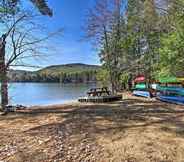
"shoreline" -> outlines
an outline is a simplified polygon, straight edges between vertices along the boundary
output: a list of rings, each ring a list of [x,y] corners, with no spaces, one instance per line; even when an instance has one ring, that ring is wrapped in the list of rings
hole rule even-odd
[[[31,109],[42,108],[40,109],[49,108],[63,108],[71,106],[73,107],[74,106],[80,106],[97,105],[108,105],[117,104],[122,101],[130,98],[133,99],[138,99],[144,101],[155,101],[162,102],[160,101],[155,99],[157,98],[146,98],[142,97],[132,96],[130,92],[126,92],[122,93],[118,93],[122,95],[122,100],[118,101],[108,102],[101,103],[87,102],[79,102],[76,98],[76,100],[67,101],[63,103],[58,103],[48,104],[32,105],[28,106],[24,105],[22,105],[27,107],[27,109]],[[163,104],[170,104],[168,103],[167,103],[163,102]]]
[[[14,113],[11,113],[6,116],[0,116],[0,161],[4,161],[21,162],[30,161],[38,162],[43,161],[48,162],[55,161],[72,162],[87,161],[92,162],[129,161],[142,162],[161,161],[182,161],[184,158],[184,140],[183,136],[184,132],[184,107],[182,106],[164,103],[159,101],[144,98],[140,98],[124,94],[123,100],[121,101],[109,103],[83,103],[73,102],[66,104],[60,104],[45,106],[37,106],[30,109],[20,110]]]
[[[32,105],[22,105],[25,106],[28,108],[39,107],[50,107],[55,106],[53,107],[57,106],[55,107],[62,106],[67,106],[75,104],[78,104],[78,101],[76,100],[70,100],[72,101],[67,101],[62,103],[58,103],[46,104]]]

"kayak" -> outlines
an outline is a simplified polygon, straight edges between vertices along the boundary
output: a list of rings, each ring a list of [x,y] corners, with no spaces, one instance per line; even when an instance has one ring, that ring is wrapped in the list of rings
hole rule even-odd
[[[137,76],[134,80],[135,83],[138,83],[145,82],[145,76],[141,75],[139,76]]]
[[[176,78],[182,83],[184,83],[184,78]]]
[[[146,89],[146,84],[142,83],[138,84],[136,84],[135,87],[135,89]]]
[[[138,96],[150,98],[152,97],[152,95],[149,91],[139,90],[133,90],[132,94],[136,96]]]
[[[171,83],[180,83],[181,81],[177,79],[179,78],[173,77],[166,77],[164,78],[160,78],[159,81],[161,83],[166,83],[164,84]]]
[[[157,99],[161,100],[162,101],[171,103],[176,104],[180,104],[184,105],[184,88],[182,86],[182,82],[184,79],[184,78],[168,77],[166,78],[162,78],[158,81],[161,83],[168,84],[171,86],[162,86],[158,85],[156,89],[157,91]]]
[[[184,105],[184,97],[182,96],[170,96],[158,95],[157,98],[158,99],[162,101],[171,103],[175,104],[179,104]]]
[[[164,92],[162,93],[167,93],[169,95],[170,94],[174,94],[184,96],[184,88],[180,87],[173,87],[175,86],[171,87],[159,86],[157,86],[157,91]]]

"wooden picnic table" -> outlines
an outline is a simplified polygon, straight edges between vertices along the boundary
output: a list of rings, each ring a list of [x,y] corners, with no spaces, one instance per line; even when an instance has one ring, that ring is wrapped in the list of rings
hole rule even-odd
[[[102,96],[102,94],[109,95],[112,93],[107,89],[109,88],[106,87],[102,87],[104,88],[93,88],[89,90],[91,91],[87,92],[88,96],[94,96],[92,97],[99,96],[97,97]]]

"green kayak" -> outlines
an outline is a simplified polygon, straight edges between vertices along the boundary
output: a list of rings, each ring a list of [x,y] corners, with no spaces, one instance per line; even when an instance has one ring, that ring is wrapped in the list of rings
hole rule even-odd
[[[160,77],[159,82],[164,84],[165,82],[165,84],[168,83],[180,83],[181,82],[178,78],[174,77],[164,77],[166,78],[161,78]]]
[[[184,88],[180,87],[173,87],[175,86],[171,87],[161,86],[157,86],[157,90],[165,93],[166,92],[169,94],[174,94],[184,96]]]
[[[145,83],[140,83],[135,85],[135,89],[146,89],[147,87]]]

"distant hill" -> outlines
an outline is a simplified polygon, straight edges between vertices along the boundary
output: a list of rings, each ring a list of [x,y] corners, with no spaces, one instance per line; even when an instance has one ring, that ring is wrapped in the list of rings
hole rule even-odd
[[[39,72],[56,72],[54,73],[60,72],[58,73],[62,72],[71,73],[80,72],[93,70],[97,70],[101,67],[100,66],[94,65],[90,65],[79,63],[73,63],[73,64],[57,65],[49,66],[38,71]]]
[[[51,82],[70,83],[83,83],[96,82],[96,76],[97,72],[100,68],[100,66],[94,65],[90,65],[78,63],[75,63],[73,64],[57,65],[49,66],[34,72],[29,71],[17,70],[11,70],[9,73],[9,81],[14,82]]]

